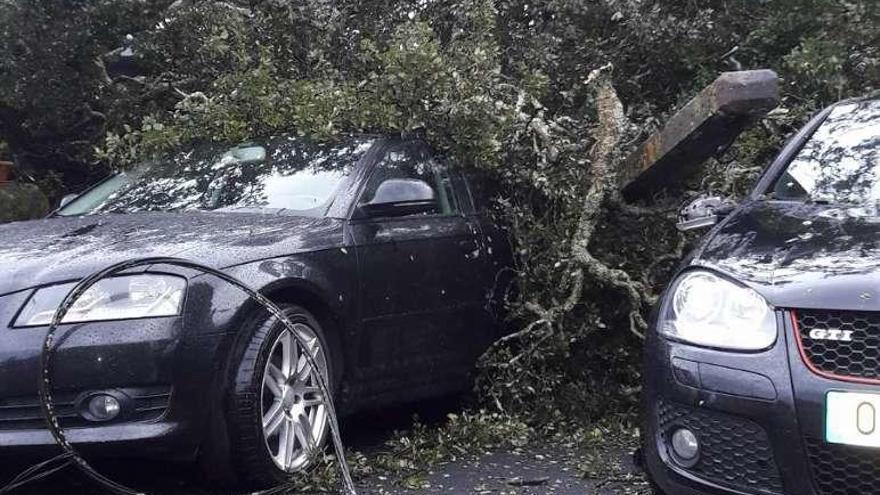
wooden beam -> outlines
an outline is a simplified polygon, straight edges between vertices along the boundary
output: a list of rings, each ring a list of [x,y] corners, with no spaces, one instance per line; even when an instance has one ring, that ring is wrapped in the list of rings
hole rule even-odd
[[[725,72],[671,117],[664,127],[652,135],[624,160],[619,176],[621,188],[626,199],[635,199],[678,184],[694,174],[706,160],[723,152],[736,138],[739,134],[779,104],[779,83],[777,74],[771,70]]]

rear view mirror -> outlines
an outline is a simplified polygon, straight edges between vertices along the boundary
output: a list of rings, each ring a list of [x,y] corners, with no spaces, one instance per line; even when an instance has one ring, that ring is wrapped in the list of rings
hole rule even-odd
[[[434,190],[427,182],[416,179],[387,179],[379,185],[372,200],[361,205],[361,209],[369,216],[401,216],[435,211],[439,208]]]
[[[266,149],[262,146],[256,145],[240,145],[229,150],[220,160],[226,160],[231,159],[237,164],[255,164],[265,162],[267,155]]]
[[[700,196],[683,207],[679,214],[679,220],[676,226],[679,231],[688,231],[711,226],[716,224],[719,220],[729,214],[736,207],[736,203],[730,199],[717,196]]]

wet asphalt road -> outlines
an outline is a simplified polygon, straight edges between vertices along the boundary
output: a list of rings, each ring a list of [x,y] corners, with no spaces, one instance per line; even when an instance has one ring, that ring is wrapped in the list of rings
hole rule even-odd
[[[426,476],[424,486],[417,490],[405,490],[392,480],[380,477],[364,480],[359,485],[359,493],[371,495],[417,495],[462,494],[485,495],[490,494],[523,495],[553,494],[558,495],[601,495],[647,493],[645,487],[632,463],[630,452],[612,452],[607,462],[620,464],[624,472],[634,473],[631,479],[599,480],[586,480],[577,473],[581,454],[565,446],[536,444],[510,452],[487,452],[471,460],[453,462],[437,466]],[[191,464],[149,461],[118,460],[95,463],[103,474],[134,489],[153,495],[225,495],[240,494],[240,490],[201,486],[195,466]],[[421,403],[386,411],[360,414],[345,419],[342,426],[346,443],[357,450],[367,452],[380,446],[397,430],[405,430],[412,425],[413,415],[418,415],[424,424],[438,423],[458,408],[457,402],[445,400]],[[16,491],[11,495],[100,495],[106,493],[72,469]],[[23,467],[6,462],[0,468],[0,483],[4,484]]]

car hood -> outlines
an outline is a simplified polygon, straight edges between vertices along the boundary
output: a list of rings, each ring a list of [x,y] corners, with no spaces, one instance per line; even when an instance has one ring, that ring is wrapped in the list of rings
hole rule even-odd
[[[718,227],[691,261],[691,265],[708,267],[722,272],[752,287],[776,307],[825,309],[880,310],[880,213],[875,209],[782,202],[757,201],[745,204]]]
[[[342,240],[342,222],[335,219],[318,219],[275,214],[188,212],[184,213],[146,213],[75,217],[59,217],[0,225],[0,295],[36,286],[81,278],[109,265],[130,259],[158,256],[181,257],[216,268],[221,268],[257,260],[339,246]]]

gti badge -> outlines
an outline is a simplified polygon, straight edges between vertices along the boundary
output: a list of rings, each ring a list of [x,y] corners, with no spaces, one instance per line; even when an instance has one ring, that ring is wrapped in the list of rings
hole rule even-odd
[[[809,334],[810,338],[814,340],[825,340],[836,341],[851,342],[853,331],[848,331],[837,329],[812,329]]]

